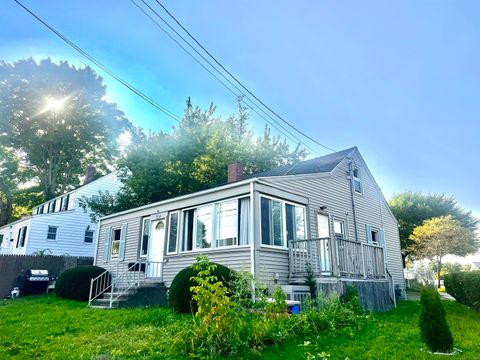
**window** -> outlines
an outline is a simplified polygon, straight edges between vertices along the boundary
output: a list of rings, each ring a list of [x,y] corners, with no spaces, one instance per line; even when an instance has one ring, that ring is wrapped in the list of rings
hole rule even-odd
[[[333,223],[333,227],[335,238],[340,239],[344,239],[345,237],[345,229],[344,222],[339,220],[334,220]]]
[[[120,248],[121,230],[122,229],[114,229],[113,232],[113,236],[111,244],[111,259],[118,258]]]
[[[86,243],[93,243],[93,241],[94,231],[89,229],[88,228],[85,232],[84,241]]]
[[[55,212],[56,200],[52,201],[49,205],[49,212],[51,213]]]
[[[68,206],[70,197],[70,194],[67,194],[64,198],[63,203],[62,201],[61,211],[65,211],[68,210]]]
[[[39,211],[39,214],[43,214],[44,212],[44,205],[42,204]]]
[[[196,214],[196,240],[195,244],[197,249],[208,248],[212,248],[213,228],[213,205],[209,205],[198,208]]]
[[[168,237],[168,241],[167,254],[175,253],[177,251],[177,247],[178,229],[179,212],[174,212],[169,214],[169,222]]]
[[[48,226],[47,239],[50,240],[56,240],[57,233],[58,227],[54,226]]]
[[[217,226],[216,247],[228,246],[237,245],[238,228],[237,225],[237,208],[238,200],[229,201],[216,204],[216,220]]]
[[[360,175],[360,171],[358,167],[354,167],[353,172],[353,182],[354,190],[356,193],[361,194],[362,192],[362,185]]]
[[[146,257],[148,252],[148,247],[150,236],[151,226],[151,222],[149,218],[144,218],[143,221],[142,233],[141,242],[140,253],[140,257]]]
[[[266,197],[261,197],[261,223],[262,245],[283,246],[287,246],[287,241],[292,240],[306,239],[306,222],[305,207]]]
[[[183,211],[183,239],[181,251],[187,251],[199,249],[203,249],[216,248],[228,246],[245,245],[249,243],[249,198],[239,198],[241,199],[228,200],[202,206],[195,209],[191,209]],[[178,226],[177,219],[174,219],[173,225]],[[172,237],[172,250],[173,252],[174,240]]]
[[[375,244],[379,244],[379,234],[378,230],[371,230],[371,234],[372,242]]]
[[[1,247],[4,237],[4,235],[2,234],[0,234],[0,245]]]

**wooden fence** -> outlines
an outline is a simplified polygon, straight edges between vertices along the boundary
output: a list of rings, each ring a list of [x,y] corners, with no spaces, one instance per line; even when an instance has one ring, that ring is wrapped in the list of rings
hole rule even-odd
[[[48,270],[50,276],[59,276],[64,270],[81,265],[93,265],[93,257],[56,256],[50,255],[43,256],[25,255],[0,255],[0,298],[10,295],[11,290],[15,287],[19,285],[19,278],[23,276],[26,270],[31,269],[37,269]]]

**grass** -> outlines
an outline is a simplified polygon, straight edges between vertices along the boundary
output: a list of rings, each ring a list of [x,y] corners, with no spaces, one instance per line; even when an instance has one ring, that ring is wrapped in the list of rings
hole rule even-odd
[[[162,350],[170,345],[171,337],[170,333],[172,326],[181,326],[187,323],[188,317],[175,315],[168,309],[160,308],[109,310],[88,309],[85,303],[64,300],[53,297],[34,297],[12,300],[0,301],[0,358],[34,359],[125,359],[162,358]],[[265,359],[301,359],[308,358],[307,352],[311,354],[310,359],[429,359],[440,358],[420,349],[425,347],[420,341],[417,321],[420,306],[417,301],[401,302],[396,310],[383,314],[377,314],[363,321],[358,329],[346,329],[336,333],[326,334],[310,339],[310,345],[303,347],[303,340],[269,348],[261,356]],[[480,333],[480,314],[458,303],[445,301],[447,317],[455,339],[455,345],[464,352],[456,358],[467,359],[477,359],[480,348],[478,337]]]

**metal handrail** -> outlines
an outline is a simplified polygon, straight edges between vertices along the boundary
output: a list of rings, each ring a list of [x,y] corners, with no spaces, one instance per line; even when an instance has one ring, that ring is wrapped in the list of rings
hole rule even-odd
[[[154,268],[158,265],[160,269],[160,278],[162,281],[162,270],[163,262],[155,262],[144,260],[139,260],[128,267],[126,271],[119,274],[112,282],[112,286],[110,294],[110,298],[109,307],[111,308],[114,302],[127,292],[132,288],[140,285],[140,283],[144,282],[147,273],[152,265]],[[118,284],[127,279],[127,286],[121,288]],[[145,265],[144,269],[143,276],[139,275],[142,273],[142,267],[143,263]],[[115,290],[118,290],[117,295],[114,296]],[[133,273],[133,277],[129,276]]]
[[[90,306],[92,301],[98,298],[110,288],[113,280],[111,274],[111,272],[116,266],[118,270],[118,264],[111,264],[108,269],[96,277],[91,279],[91,282],[89,296],[89,301],[88,305]],[[95,295],[92,297],[93,290],[95,287]]]

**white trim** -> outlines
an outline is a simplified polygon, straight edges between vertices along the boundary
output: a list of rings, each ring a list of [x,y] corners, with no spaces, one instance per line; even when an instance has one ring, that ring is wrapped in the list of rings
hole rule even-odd
[[[101,220],[99,220],[97,230],[96,238],[95,251],[94,256],[94,260],[93,264],[96,265],[97,265],[97,256],[99,243],[99,239],[101,227]]]
[[[255,237],[254,224],[255,220],[254,213],[254,182],[250,183],[250,195],[249,193],[250,201],[249,205],[250,209],[249,218],[249,244],[248,244],[251,248],[251,273],[255,278]],[[254,285],[252,281],[252,285],[254,288]],[[254,290],[253,293],[255,293]]]
[[[200,191],[176,197],[149,204],[120,212],[102,217],[101,220],[104,220],[123,215],[138,211],[156,207],[166,204],[199,196],[208,194],[227,189],[241,186],[246,185],[252,182],[256,182],[259,180],[256,178],[252,178],[246,180],[224,185],[210,189]]]
[[[179,244],[179,240],[180,236],[179,237],[180,225],[180,216],[181,210],[176,210],[178,211],[169,212],[168,217],[167,242],[166,240],[166,255],[173,255],[178,253]],[[173,214],[177,214],[177,231],[176,238],[175,251],[173,252],[169,252],[170,238],[171,221],[171,217]]]
[[[239,249],[246,248],[244,249],[249,248],[250,245],[228,245],[230,246],[226,246],[214,248],[206,248],[187,251],[181,251],[177,253],[173,254],[167,254],[166,256],[172,257],[179,256],[185,256],[194,254],[198,254],[211,252],[215,252],[225,250]]]

